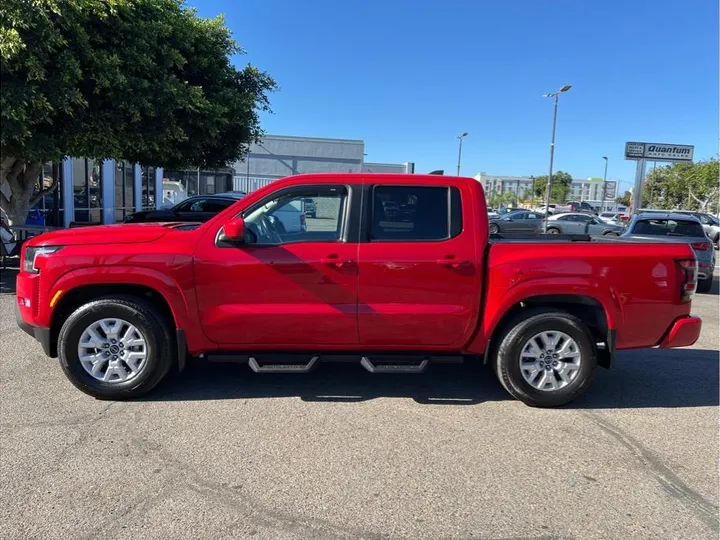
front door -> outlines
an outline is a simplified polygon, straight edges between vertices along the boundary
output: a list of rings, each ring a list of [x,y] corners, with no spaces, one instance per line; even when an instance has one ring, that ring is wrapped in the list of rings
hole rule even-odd
[[[247,243],[231,245],[216,241],[217,230],[210,230],[196,253],[195,264],[197,298],[201,323],[208,338],[222,345],[256,345],[265,347],[289,345],[350,345],[358,343],[357,320],[357,244],[346,242],[349,214],[350,187],[337,185],[288,187],[267,197],[244,212],[248,237]],[[309,196],[317,202],[316,218],[303,218],[303,228],[291,228],[283,212]]]
[[[478,317],[482,274],[481,252],[482,239],[478,238],[473,214],[474,208],[469,188],[461,183],[450,186],[383,185],[369,186],[365,199],[370,206],[363,215],[369,216],[366,236],[359,244],[360,273],[358,295],[358,323],[361,344],[370,347],[412,348],[439,346],[461,346],[470,336]],[[461,204],[461,196],[465,198],[465,205]]]

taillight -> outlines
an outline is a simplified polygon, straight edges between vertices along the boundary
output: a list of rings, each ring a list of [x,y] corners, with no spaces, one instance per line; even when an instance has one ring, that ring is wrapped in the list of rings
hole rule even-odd
[[[700,251],[708,251],[712,249],[713,249],[712,243],[710,242],[693,242],[695,243],[691,243],[691,247],[695,250]]]
[[[682,260],[678,260],[677,262],[680,268],[682,274],[681,297],[682,301],[690,301],[696,292],[698,280],[698,263],[696,259],[686,259]]]

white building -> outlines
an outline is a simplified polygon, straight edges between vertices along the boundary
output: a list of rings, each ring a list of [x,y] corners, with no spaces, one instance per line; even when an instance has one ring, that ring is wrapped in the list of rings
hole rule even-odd
[[[520,198],[531,197],[531,192],[533,187],[534,177],[491,175],[481,172],[473,177],[482,184],[487,196],[510,193]],[[585,180],[572,179],[568,196],[568,201],[602,201],[603,178],[589,178]],[[616,199],[617,181],[607,180],[605,188],[605,200],[610,201]]]
[[[410,162],[395,164],[364,162],[365,146],[363,140],[319,138],[288,136],[266,135],[260,143],[251,145],[249,153],[243,161],[239,160],[234,163],[234,190],[250,192],[273,181],[290,175],[306,173],[349,172],[402,173],[414,174],[414,163]]]

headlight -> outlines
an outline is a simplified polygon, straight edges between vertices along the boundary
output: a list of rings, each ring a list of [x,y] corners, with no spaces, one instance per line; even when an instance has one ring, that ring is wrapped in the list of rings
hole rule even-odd
[[[56,252],[62,248],[62,246],[50,246],[46,247],[27,247],[25,251],[25,257],[23,263],[23,271],[33,273],[38,273],[39,271],[35,264],[37,256]]]

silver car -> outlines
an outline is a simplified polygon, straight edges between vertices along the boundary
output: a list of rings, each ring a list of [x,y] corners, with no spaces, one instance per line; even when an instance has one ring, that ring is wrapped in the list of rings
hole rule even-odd
[[[618,236],[625,232],[625,228],[621,225],[607,223],[592,215],[584,213],[573,212],[554,214],[548,218],[547,232],[550,234],[585,234],[592,236]]]
[[[689,243],[692,248],[698,261],[698,284],[697,291],[701,293],[709,292],[712,288],[713,274],[716,260],[712,242],[707,236],[699,220],[691,215],[676,213],[643,213],[635,216],[630,223],[627,231],[621,238],[634,238],[643,240],[664,238],[669,241]]]
[[[720,246],[720,220],[711,214],[701,212],[681,211],[679,213],[696,217],[700,222],[706,234],[712,241],[715,245],[716,249]]]

